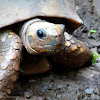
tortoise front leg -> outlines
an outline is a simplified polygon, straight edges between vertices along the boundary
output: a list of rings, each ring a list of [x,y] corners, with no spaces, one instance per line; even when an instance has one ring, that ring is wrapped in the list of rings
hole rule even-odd
[[[65,42],[63,44],[63,48],[62,52],[59,53],[56,58],[57,62],[59,62],[66,65],[68,67],[80,67],[89,62],[90,60],[91,62],[92,56],[92,52],[91,51],[82,41],[78,40],[74,37],[66,32],[64,33],[65,37]]]
[[[12,89],[13,89],[14,83],[16,80],[18,76],[18,72],[20,68],[19,67],[21,57],[22,45],[20,38],[15,34],[12,32],[7,30],[5,31],[1,31],[0,34],[0,100],[6,100],[7,96],[11,93]]]
[[[43,56],[33,55],[28,54],[24,52],[23,59],[21,65],[22,74],[30,75],[31,74],[38,74],[43,73],[49,71],[52,67],[51,63],[49,62],[47,58]]]

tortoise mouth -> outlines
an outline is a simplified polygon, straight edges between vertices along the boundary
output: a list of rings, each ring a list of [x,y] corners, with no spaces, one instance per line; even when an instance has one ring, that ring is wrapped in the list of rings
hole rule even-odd
[[[61,49],[61,44],[53,45],[52,45],[48,44],[50,45],[45,45],[41,46],[43,45],[39,46],[39,52],[47,53],[48,56],[49,53],[52,54],[59,52]]]
[[[53,44],[47,44],[45,45],[41,45],[38,47],[49,47],[54,46],[52,47],[61,46],[61,44],[59,44],[53,45],[55,44],[51,45]]]

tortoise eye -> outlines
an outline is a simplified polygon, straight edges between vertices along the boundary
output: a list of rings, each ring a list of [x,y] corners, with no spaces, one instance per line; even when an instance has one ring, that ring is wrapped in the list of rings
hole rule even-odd
[[[46,38],[46,36],[43,30],[37,30],[37,36],[41,39]]]

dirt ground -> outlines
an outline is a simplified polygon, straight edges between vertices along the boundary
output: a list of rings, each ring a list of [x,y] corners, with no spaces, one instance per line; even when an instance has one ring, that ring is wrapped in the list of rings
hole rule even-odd
[[[31,76],[24,76],[20,75],[18,81],[17,81],[14,89],[11,95],[12,95],[12,97],[20,96],[21,97],[25,96],[28,99],[24,99],[18,98],[15,100],[88,100],[100,100],[100,58],[99,58],[96,64],[88,67],[85,67],[81,69],[73,70],[69,70],[60,66],[61,67],[56,66],[58,67],[53,66],[53,69],[48,72],[44,74]],[[97,52],[97,50],[100,54],[100,19],[97,15],[95,11],[95,9],[93,5],[93,0],[75,0],[76,4],[76,8],[79,15],[82,19],[84,21],[84,25],[74,32],[74,36],[79,39],[85,42],[93,52]],[[89,32],[89,30],[95,30],[98,31],[94,34]]]

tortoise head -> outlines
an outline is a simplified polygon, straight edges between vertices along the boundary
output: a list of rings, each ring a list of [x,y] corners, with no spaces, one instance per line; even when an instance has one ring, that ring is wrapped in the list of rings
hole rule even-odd
[[[49,22],[43,21],[38,21],[33,23],[32,23],[28,26],[26,31],[24,35],[22,35],[22,39],[24,43],[25,48],[27,49],[28,53],[36,55],[34,54],[46,54],[46,55],[55,53],[61,50],[61,45],[64,40],[64,25],[62,24],[54,24]],[[24,40],[23,38],[24,36]]]

